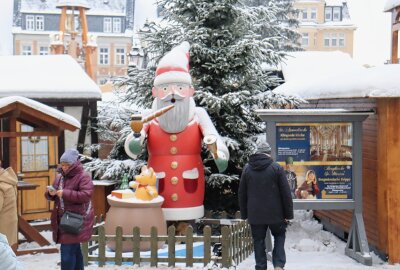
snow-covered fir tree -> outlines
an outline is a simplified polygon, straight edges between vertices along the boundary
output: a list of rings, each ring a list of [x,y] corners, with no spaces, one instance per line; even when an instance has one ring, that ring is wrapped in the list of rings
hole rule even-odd
[[[270,91],[281,83],[281,79],[264,67],[277,66],[285,55],[283,44],[289,44],[291,39],[282,28],[282,15],[287,8],[279,1],[269,1],[264,5],[248,6],[237,0],[161,0],[157,3],[162,9],[164,20],[159,24],[152,23],[147,26],[152,30],[142,35],[146,45],[146,54],[149,58],[146,68],[130,67],[126,78],[119,78],[118,82],[121,87],[121,100],[113,105],[103,106],[99,113],[99,131],[102,137],[106,135],[116,143],[107,161],[96,160],[86,163],[86,167],[108,178],[120,178],[123,172],[129,172],[132,177],[146,159],[146,152],[142,153],[137,161],[123,161],[128,158],[124,152],[123,145],[125,138],[130,131],[128,110],[119,111],[122,103],[129,104],[134,108],[150,108],[153,100],[151,92],[157,61],[174,46],[188,40],[191,46],[190,53],[190,71],[196,92],[194,98],[197,105],[206,109],[230,151],[229,168],[223,173],[218,173],[210,154],[204,146],[203,154],[206,177],[205,209],[233,211],[237,210],[237,189],[241,171],[249,156],[255,150],[255,139],[265,132],[265,126],[253,110],[261,108],[273,108],[296,107],[300,101],[295,99],[274,94]]]
[[[268,6],[270,2],[274,2],[279,8],[279,10],[276,14],[276,20],[271,20],[269,24],[262,24],[258,25],[254,31],[258,33],[263,37],[279,36],[280,37],[274,45],[277,48],[284,51],[297,51],[302,50],[301,45],[299,42],[301,35],[295,30],[298,26],[299,22],[297,19],[298,15],[298,10],[294,9],[293,4],[294,0],[243,0],[243,3],[249,6]],[[271,27],[272,24],[275,27]]]

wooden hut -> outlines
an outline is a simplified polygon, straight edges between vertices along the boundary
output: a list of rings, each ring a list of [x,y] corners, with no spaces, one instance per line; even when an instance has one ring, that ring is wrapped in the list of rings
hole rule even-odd
[[[300,52],[294,54],[295,58],[289,60],[283,70],[284,76],[288,78],[285,83],[275,89],[273,92],[296,96],[304,99],[309,102],[301,105],[302,108],[340,108],[352,110],[372,110],[376,113],[363,122],[363,149],[362,153],[363,169],[363,214],[368,241],[371,249],[376,251],[384,257],[388,256],[390,263],[400,263],[400,221],[398,217],[400,213],[400,185],[398,179],[400,172],[400,142],[399,138],[400,130],[400,87],[398,83],[398,74],[400,74],[400,65],[387,65],[379,67],[367,68],[361,67],[351,62],[349,56],[341,55],[343,61],[338,60],[336,54],[334,62],[329,62],[324,55],[332,54],[328,52]],[[352,216],[351,211],[316,211],[315,215],[319,218],[327,229],[344,238],[348,236]]]
[[[23,97],[47,106],[72,118],[80,124],[80,129],[64,123],[59,118],[41,113],[38,105],[34,109],[20,105],[14,110],[9,111],[9,105],[0,108],[2,110],[0,132],[0,157],[4,167],[11,166],[21,179],[26,182],[38,185],[37,189],[24,192],[23,200],[19,205],[19,210],[23,218],[30,220],[48,218],[50,214],[50,204],[43,196],[46,186],[52,183],[56,174],[55,170],[61,154],[68,148],[77,148],[83,153],[83,145],[89,145],[98,142],[97,133],[89,127],[96,126],[97,106],[97,101],[101,99],[101,93],[99,88],[88,76],[80,65],[71,57],[67,55],[33,55],[29,56],[0,56],[0,98],[15,96]],[[92,152],[84,152],[91,156],[97,154]]]

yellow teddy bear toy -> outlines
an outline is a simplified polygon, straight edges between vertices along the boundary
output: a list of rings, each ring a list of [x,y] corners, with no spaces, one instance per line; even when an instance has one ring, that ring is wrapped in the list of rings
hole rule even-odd
[[[158,196],[158,192],[156,186],[157,179],[155,174],[153,168],[147,168],[147,166],[143,166],[141,169],[141,173],[140,174],[135,176],[135,181],[133,181],[129,182],[129,187],[134,188],[136,189],[135,193],[135,197],[142,200],[149,201]]]

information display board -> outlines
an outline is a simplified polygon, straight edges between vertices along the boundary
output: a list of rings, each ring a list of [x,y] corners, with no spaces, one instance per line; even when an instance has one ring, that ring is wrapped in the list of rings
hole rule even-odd
[[[369,248],[363,219],[362,158],[362,122],[370,115],[374,113],[370,111],[350,111],[342,109],[261,109],[256,111],[266,124],[266,138],[272,148],[272,157],[285,168],[287,179],[292,193],[294,209],[331,210],[349,209],[353,211],[353,218],[345,251],[347,255],[366,265],[372,265],[372,258],[369,253]],[[268,254],[272,253],[272,242],[271,237],[269,233],[266,240]]]
[[[352,178],[352,157],[353,153],[352,142],[352,123],[276,123],[276,160],[285,168],[292,193],[293,199],[352,199],[353,192],[352,187],[353,183]]]

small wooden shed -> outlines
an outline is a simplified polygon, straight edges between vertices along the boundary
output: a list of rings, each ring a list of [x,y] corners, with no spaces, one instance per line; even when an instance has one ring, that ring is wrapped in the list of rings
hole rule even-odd
[[[52,183],[60,156],[67,148],[78,148],[82,154],[84,145],[90,145],[98,142],[98,135],[92,127],[96,127],[97,107],[97,101],[101,99],[101,93],[99,88],[78,63],[70,55],[31,55],[27,56],[0,56],[0,98],[7,98],[11,96],[18,96],[37,103],[31,108],[18,102],[2,107],[0,131],[3,135],[0,141],[0,157],[4,167],[11,166],[19,176],[20,180],[39,185],[37,189],[24,192],[25,199],[19,204],[19,211],[26,220],[42,219],[50,217],[50,205],[43,195],[46,186]],[[58,119],[39,112],[42,105],[54,110],[51,114],[55,117],[59,112],[69,117],[71,121],[77,121],[80,128],[69,126]],[[85,152],[89,155],[96,155],[96,152]],[[13,110],[9,111],[10,106],[15,106]],[[19,135],[13,137],[8,135]]]
[[[363,149],[362,153],[363,169],[363,214],[368,241],[371,249],[376,251],[384,257],[388,256],[390,263],[400,263],[400,218],[400,183],[397,179],[400,175],[400,142],[399,138],[400,130],[400,86],[397,81],[400,73],[400,65],[388,65],[370,68],[357,67],[353,62],[354,68],[349,68],[348,63],[339,63],[332,65],[324,60],[323,53],[319,52],[318,61],[313,62],[311,57],[307,60],[308,69],[301,69],[302,65],[294,58],[287,63],[287,71],[283,66],[283,74],[288,71],[297,73],[293,78],[288,74],[289,80],[273,91],[277,93],[296,96],[305,99],[308,103],[301,104],[301,108],[341,108],[351,110],[373,110],[376,114],[367,118],[363,125]],[[315,215],[320,218],[325,228],[344,238],[348,237],[352,213],[348,211],[316,211]],[[329,66],[334,72],[327,70],[324,66]],[[304,56],[304,52],[298,54]],[[290,61],[294,62],[292,67]]]
[[[49,106],[27,98],[19,96],[12,96],[8,97],[0,98],[0,114],[1,124],[0,139],[3,141],[7,140],[8,146],[7,152],[10,156],[4,157],[9,161],[10,165],[14,170],[19,167],[18,159],[21,148],[25,147],[31,150],[37,149],[31,144],[38,144],[42,145],[37,148],[43,151],[37,154],[38,164],[43,164],[41,172],[36,172],[36,176],[31,178],[26,178],[26,181],[19,181],[17,186],[18,192],[18,229],[28,240],[35,241],[42,246],[47,246],[51,244],[37,232],[22,216],[23,211],[34,209],[38,212],[46,212],[51,204],[43,196],[47,186],[54,181],[55,173],[53,167],[49,172],[44,164],[55,163],[54,156],[49,156],[47,161],[43,158],[47,156],[44,151],[49,139],[45,140],[44,138],[57,138],[63,130],[76,131],[81,127],[80,122],[71,116]],[[30,250],[32,249],[22,251],[17,249],[18,243],[13,246],[17,255],[20,255],[35,252],[58,252],[56,248],[47,247]],[[33,129],[24,131],[17,128],[21,125],[27,125]],[[22,161],[28,162],[25,156]],[[17,142],[22,140],[22,145]]]

